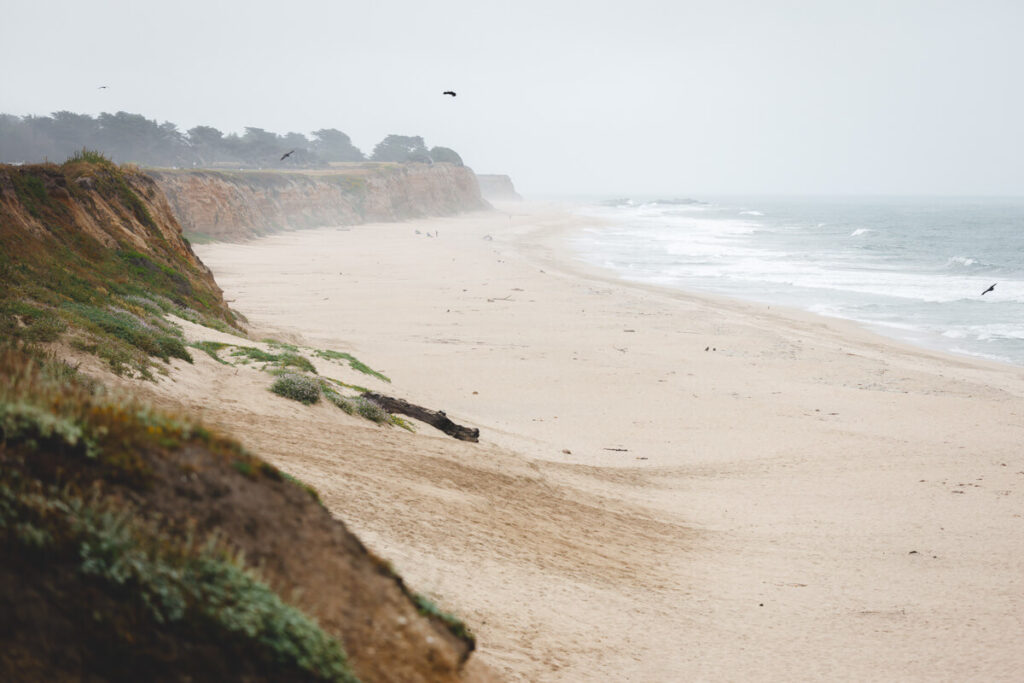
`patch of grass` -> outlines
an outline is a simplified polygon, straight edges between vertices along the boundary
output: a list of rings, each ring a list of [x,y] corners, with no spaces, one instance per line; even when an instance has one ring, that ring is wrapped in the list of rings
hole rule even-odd
[[[288,373],[278,377],[270,388],[272,392],[282,396],[308,405],[316,403],[320,400],[321,392],[321,386],[316,380],[299,374]]]
[[[374,370],[360,361],[350,354],[331,350],[315,350],[314,354],[322,358],[332,360],[346,360],[352,369],[377,378],[390,384],[391,380],[380,372]]]
[[[472,647],[475,646],[475,637],[464,623],[459,619],[450,613],[442,611],[436,604],[423,595],[416,593],[411,595],[419,613],[425,616],[434,617],[441,620],[453,635],[467,643]]]
[[[67,159],[66,163],[85,162],[98,165],[113,165],[113,162],[101,152],[96,150],[90,150],[84,147],[81,150],[76,152]]]
[[[154,356],[168,362],[172,356],[191,363],[193,359],[187,350],[180,330],[155,317],[144,319],[124,309],[106,308],[80,303],[66,303],[63,308],[70,319],[87,329],[108,334],[141,351],[150,356]]]
[[[326,378],[324,379],[336,385],[341,387],[350,389],[360,394],[367,393],[369,392],[369,389],[361,386],[347,383],[341,381],[333,378]]]
[[[260,341],[274,347],[285,349],[294,353],[298,353],[299,349],[296,345],[278,341],[270,338],[266,338]]]
[[[309,372],[313,374],[318,374],[312,363],[305,357],[297,353],[288,353],[284,353],[279,356],[278,364],[283,367],[293,367],[303,371]]]
[[[277,354],[270,353],[254,347],[244,346],[238,346],[232,351],[230,355],[260,362],[269,363],[276,363],[281,357]]]
[[[232,365],[220,357],[217,352],[220,350],[230,346],[229,344],[211,341],[200,341],[189,344],[194,348],[198,349],[206,353],[217,362],[227,365]]]
[[[273,365],[277,370],[286,370],[291,367],[299,370],[316,374],[316,369],[310,361],[299,353],[297,347],[294,351],[287,351],[278,354],[264,351],[255,347],[238,346],[230,355]]]

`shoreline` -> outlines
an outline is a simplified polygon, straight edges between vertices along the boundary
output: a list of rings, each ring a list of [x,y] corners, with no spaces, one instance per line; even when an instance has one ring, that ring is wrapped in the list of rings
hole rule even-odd
[[[544,208],[515,206],[515,212],[281,233],[245,244],[197,245],[197,252],[257,331],[351,352],[395,381],[388,391],[482,429],[480,444],[462,444],[423,428],[416,434],[368,426],[324,410],[300,408],[201,356],[155,388],[236,432],[246,445],[320,490],[326,503],[378,554],[392,560],[409,582],[466,620],[479,636],[478,658],[513,681],[611,680],[976,677],[1009,680],[1024,666],[1024,654],[1003,646],[1024,636],[1024,533],[1024,460],[1019,452],[1024,370],[905,345],[848,322],[792,310],[629,283],[573,262],[561,240],[578,218]]]
[[[548,257],[547,261],[551,267],[559,267],[569,275],[593,279],[622,286],[658,291],[670,296],[675,295],[704,301],[711,304],[726,306],[747,306],[766,314],[768,310],[783,318],[794,318],[820,321],[839,328],[850,326],[858,331],[867,333],[904,350],[935,353],[941,359],[960,361],[976,361],[982,365],[1018,370],[1024,370],[1024,365],[993,356],[966,351],[961,351],[917,342],[906,336],[885,333],[888,328],[885,324],[843,317],[827,315],[810,310],[789,305],[772,303],[708,291],[687,289],[629,279],[614,269],[589,263],[578,257],[572,247],[566,243],[569,238],[568,230],[555,232],[547,237],[553,242],[562,242],[551,249],[561,253],[561,257]],[[588,220],[597,221],[601,220],[588,216]]]

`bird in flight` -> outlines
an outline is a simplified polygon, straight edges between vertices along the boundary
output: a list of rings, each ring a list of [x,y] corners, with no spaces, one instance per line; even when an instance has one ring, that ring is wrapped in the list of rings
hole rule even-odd
[[[453,97],[456,97],[456,91],[452,91],[448,90],[450,91],[445,91],[441,94],[446,95]]]
[[[997,283],[995,283],[990,286],[984,291],[983,291],[981,295],[983,296],[983,295],[993,291]]]
[[[108,89],[108,86],[106,85],[102,85],[97,88],[98,89]]]
[[[282,161],[293,154],[295,150],[290,150],[281,157]]]

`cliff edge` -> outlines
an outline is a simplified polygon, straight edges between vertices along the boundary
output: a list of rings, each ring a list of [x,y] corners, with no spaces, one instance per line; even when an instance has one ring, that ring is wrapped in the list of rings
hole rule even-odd
[[[508,175],[488,174],[481,174],[477,176],[480,187],[481,193],[486,200],[491,201],[522,201],[523,197],[516,191],[512,181]]]
[[[492,208],[482,197],[476,175],[467,167],[444,163],[427,164],[348,163],[335,165],[332,169],[295,172],[261,171],[179,170],[153,169],[147,171],[166,194],[177,218],[187,234],[221,240],[245,239],[282,230],[396,221],[414,218],[445,215]]]
[[[186,416],[159,411],[112,391],[60,359],[76,352],[97,355],[117,374],[153,379],[153,371],[167,373],[171,358],[194,362],[180,325],[168,319],[169,314],[222,331],[238,331],[241,318],[228,308],[210,272],[194,254],[156,181],[136,168],[117,166],[97,153],[85,152],[61,165],[0,166],[0,557],[0,680],[420,681],[461,683],[491,679],[489,672],[468,662],[476,641],[464,624],[412,590],[321,504],[315,491]]]

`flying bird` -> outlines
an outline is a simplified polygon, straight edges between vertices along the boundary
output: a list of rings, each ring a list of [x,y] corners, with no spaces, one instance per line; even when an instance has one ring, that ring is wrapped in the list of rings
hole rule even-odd
[[[446,95],[453,97],[457,96],[455,91],[452,91],[448,90],[450,91],[445,91],[441,94]]]
[[[293,154],[295,150],[293,149],[284,154],[281,158],[282,161]]]
[[[981,294],[982,296],[988,293],[993,291],[997,283],[994,283],[984,291]]]
[[[100,86],[96,89],[108,89],[108,86],[104,85]]]

